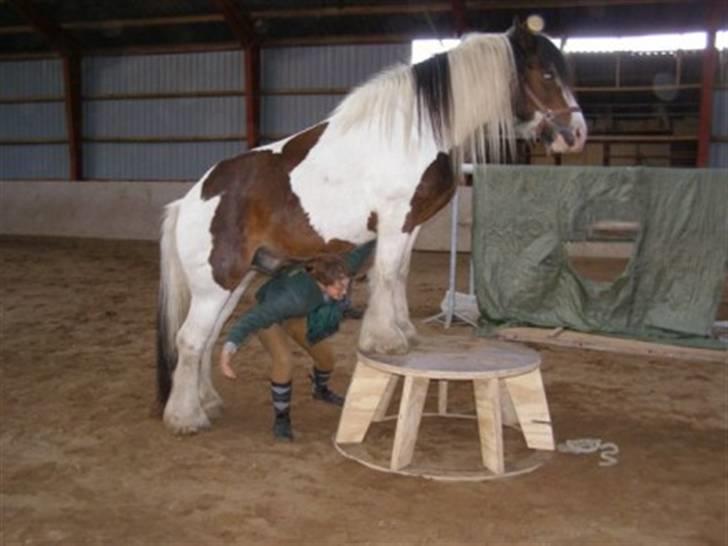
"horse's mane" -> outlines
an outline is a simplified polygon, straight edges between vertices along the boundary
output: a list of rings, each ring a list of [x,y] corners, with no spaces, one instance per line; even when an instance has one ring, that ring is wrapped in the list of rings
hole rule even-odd
[[[350,93],[331,116],[344,131],[362,123],[377,124],[384,135],[391,134],[397,115],[402,114],[405,128],[416,124],[414,131],[404,130],[405,146],[415,145],[421,135],[432,135],[440,149],[451,152],[459,160],[465,151],[469,151],[473,160],[495,162],[503,159],[512,149],[515,137],[513,122],[512,97],[517,80],[514,58],[507,36],[496,34],[474,34],[466,37],[458,47],[412,66],[400,65],[384,71]]]

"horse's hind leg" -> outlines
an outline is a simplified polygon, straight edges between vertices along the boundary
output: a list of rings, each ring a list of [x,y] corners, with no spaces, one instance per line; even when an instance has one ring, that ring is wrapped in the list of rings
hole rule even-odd
[[[245,275],[240,285],[231,293],[223,307],[215,323],[213,330],[206,343],[202,359],[201,375],[199,381],[199,393],[200,403],[208,418],[213,419],[220,415],[223,404],[222,399],[215,389],[211,379],[211,373],[212,351],[222,329],[226,321],[235,308],[238,302],[248,287],[255,277],[256,273],[251,271]]]
[[[211,283],[205,291],[193,290],[189,312],[177,335],[178,360],[173,379],[173,388],[164,412],[164,423],[174,432],[182,434],[193,433],[210,426],[210,422],[201,404],[199,389],[201,360],[208,340],[211,336],[217,321],[231,293]]]

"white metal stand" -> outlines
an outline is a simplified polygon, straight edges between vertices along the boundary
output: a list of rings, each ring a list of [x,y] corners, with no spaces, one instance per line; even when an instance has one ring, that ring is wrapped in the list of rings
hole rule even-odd
[[[437,321],[443,323],[445,328],[449,328],[455,319],[477,328],[477,323],[463,314],[458,312],[456,302],[458,294],[456,291],[457,257],[458,228],[459,208],[459,195],[460,191],[458,186],[451,201],[451,217],[450,250],[449,272],[448,289],[446,293],[447,302],[445,309],[436,315],[427,318],[422,322],[430,322]],[[474,296],[474,274],[472,260],[472,248],[471,250],[471,258],[469,264],[469,292],[460,296],[469,297]],[[462,170],[463,174],[472,174],[473,170],[473,164],[464,164]]]

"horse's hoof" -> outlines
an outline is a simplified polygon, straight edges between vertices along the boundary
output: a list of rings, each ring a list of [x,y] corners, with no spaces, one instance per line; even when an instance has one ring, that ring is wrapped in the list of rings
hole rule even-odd
[[[177,435],[191,435],[206,429],[210,428],[211,424],[209,419],[204,412],[200,412],[200,414],[183,418],[166,413],[164,417],[164,422],[167,428]]]
[[[417,344],[419,343],[417,330],[412,323],[408,323],[400,324],[399,327],[403,334],[411,345]]]
[[[359,348],[362,352],[372,354],[406,354],[409,350],[409,345],[405,339],[394,343],[383,343],[375,341],[364,341],[359,343]]]

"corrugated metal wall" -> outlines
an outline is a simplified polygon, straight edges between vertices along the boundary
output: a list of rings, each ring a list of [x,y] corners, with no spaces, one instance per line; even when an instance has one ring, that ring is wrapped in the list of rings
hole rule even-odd
[[[409,62],[411,51],[410,44],[390,44],[386,45],[358,45],[276,48],[262,50],[261,63],[261,88],[263,96],[261,103],[261,131],[264,141],[274,140],[305,128],[328,116],[350,88],[362,83],[379,71],[398,62]]]
[[[84,128],[84,174],[89,179],[156,180],[197,179],[215,162],[245,150],[245,143],[244,58],[241,51],[165,55],[87,58],[83,62]]]
[[[245,150],[244,57],[241,51],[160,55],[89,57],[82,64],[83,98],[84,175],[88,179],[137,180],[195,180],[214,163]],[[391,64],[410,61],[410,44],[299,47],[263,49],[261,63],[261,131],[264,142],[292,134],[325,118],[349,90]],[[65,179],[69,171],[64,108],[61,60],[33,60],[0,63],[0,179]],[[728,168],[728,126],[727,53],[722,53],[713,113],[715,142],[711,146],[711,166]]]
[[[728,168],[728,89],[716,89],[714,96],[713,111],[713,118],[712,137],[720,141],[715,141],[711,144],[710,155],[710,166],[718,168]]]
[[[0,179],[62,179],[68,176],[68,154],[66,141],[65,112],[64,114],[62,67],[60,60],[35,60],[29,61],[0,63]]]
[[[137,180],[195,180],[214,163],[244,150],[246,125],[244,90],[244,56],[240,51],[161,55],[90,57],[82,61],[83,128],[83,171],[86,179]],[[264,49],[261,54],[261,131],[264,141],[283,137],[316,123],[327,116],[350,89],[391,64],[409,61],[410,45],[337,46]],[[0,99],[13,99],[0,104],[0,143],[0,179],[66,178],[68,171],[67,144],[11,144],[7,141],[32,140],[66,141],[61,61],[0,62]],[[14,99],[54,97],[56,101],[23,103]]]

